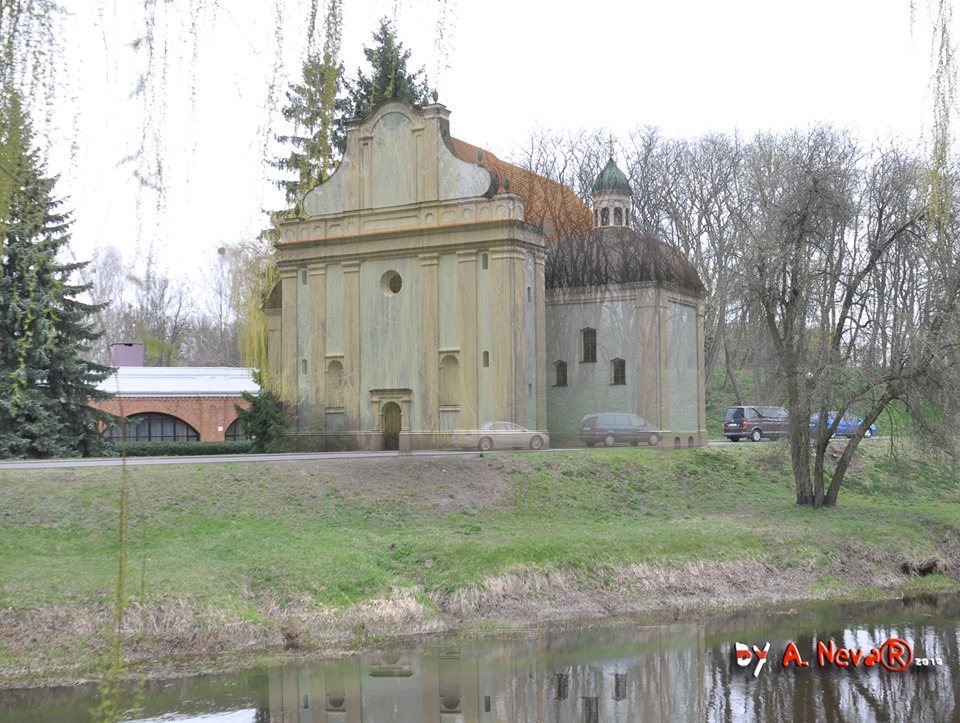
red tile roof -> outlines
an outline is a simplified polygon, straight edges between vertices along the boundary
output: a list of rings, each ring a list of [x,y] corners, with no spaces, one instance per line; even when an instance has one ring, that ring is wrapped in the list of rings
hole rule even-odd
[[[501,160],[489,151],[483,150],[481,165],[497,174],[500,182],[498,193],[512,193],[520,196],[524,201],[526,222],[546,229],[548,241],[588,232],[593,228],[593,214],[580,198],[567,186]],[[450,138],[454,151],[458,157],[467,162],[478,163],[478,147],[458,139]]]

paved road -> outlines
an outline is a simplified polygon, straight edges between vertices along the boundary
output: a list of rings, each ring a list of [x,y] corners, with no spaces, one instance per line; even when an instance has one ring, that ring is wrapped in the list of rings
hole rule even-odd
[[[322,459],[335,459],[404,457],[476,456],[478,451],[446,450],[426,450],[402,453],[396,452],[370,451],[282,454],[214,455],[172,457],[134,457],[127,460],[127,465],[165,465],[218,463],[283,462]],[[83,459],[29,460],[16,460],[0,461],[0,471],[16,469],[40,469],[82,467],[108,467],[121,466],[124,462],[118,458],[89,458]],[[709,440],[709,446],[750,446],[751,442],[742,442],[735,444],[725,440]],[[583,447],[555,447],[545,451],[560,451],[572,449],[587,449]],[[504,450],[484,454],[502,454],[511,452]],[[514,450],[518,453],[530,453],[530,450]]]
[[[132,457],[127,459],[127,465],[169,465],[184,464],[266,462],[282,462],[324,459],[346,459],[402,457],[476,456],[479,452],[475,450],[424,450],[411,452],[379,451],[331,452],[321,453],[293,453],[271,454],[181,456],[173,457]],[[124,462],[118,458],[79,458],[77,459],[25,460],[0,461],[0,471],[11,469],[41,469],[79,467],[106,467],[121,466]],[[530,450],[497,450],[483,454],[530,453]],[[587,449],[583,447],[556,448],[541,451],[547,452],[568,449]]]
[[[479,453],[475,451],[419,451],[406,453],[377,451],[371,452],[301,453],[230,455],[213,455],[166,457],[132,457],[127,459],[127,465],[199,464],[212,463],[274,462],[298,461],[316,459],[340,459],[402,456],[406,457],[415,456],[431,457],[436,456],[474,456]],[[121,466],[124,461],[118,458],[86,458],[84,459],[24,460],[0,461],[0,471],[10,469],[39,469],[69,467],[99,467]]]

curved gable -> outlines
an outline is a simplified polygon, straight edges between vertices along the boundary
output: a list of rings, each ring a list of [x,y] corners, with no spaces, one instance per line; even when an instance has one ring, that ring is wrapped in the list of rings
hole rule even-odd
[[[479,164],[468,162],[454,153],[447,144],[449,111],[439,103],[419,109],[402,100],[396,99],[379,104],[366,118],[350,120],[347,135],[347,145],[342,161],[330,178],[307,193],[303,201],[303,210],[310,217],[444,200],[492,197],[497,187],[496,175]]]
[[[567,186],[509,163],[484,150],[480,163],[497,175],[500,180],[500,193],[514,193],[524,200],[524,220],[546,230],[548,239],[554,241],[564,237],[588,232],[593,226],[593,216],[586,204]],[[456,138],[451,138],[452,146],[457,155],[464,159],[477,159],[480,149],[476,146]]]

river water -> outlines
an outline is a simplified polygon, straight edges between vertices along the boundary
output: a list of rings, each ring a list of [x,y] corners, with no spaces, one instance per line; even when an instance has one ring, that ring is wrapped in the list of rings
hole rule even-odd
[[[868,605],[818,606],[662,625],[623,623],[521,633],[474,640],[427,640],[410,647],[391,647],[336,661],[305,661],[233,674],[148,682],[143,685],[141,703],[126,716],[130,721],[191,721],[215,723],[484,723],[490,721],[552,723],[760,721],[960,723],[960,596]],[[89,721],[98,697],[95,685],[0,691],[0,721]]]

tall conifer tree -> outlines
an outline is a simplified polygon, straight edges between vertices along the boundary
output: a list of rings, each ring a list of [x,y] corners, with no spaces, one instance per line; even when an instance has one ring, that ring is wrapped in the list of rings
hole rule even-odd
[[[430,103],[434,96],[423,67],[412,72],[406,67],[412,53],[397,38],[394,26],[387,18],[382,18],[378,29],[373,35],[374,45],[364,48],[364,54],[370,66],[369,76],[360,67],[354,80],[345,79],[343,66],[339,59],[339,43],[325,42],[322,53],[312,52],[302,66],[302,82],[288,86],[286,106],[282,110],[284,118],[295,125],[295,133],[277,136],[277,140],[290,148],[289,154],[274,161],[274,167],[297,173],[297,178],[277,182],[285,190],[287,203],[294,206],[300,202],[305,193],[328,177],[345,148],[346,139],[345,122],[349,117],[365,117],[378,103],[391,98],[401,98],[415,105]],[[339,27],[339,3],[332,3],[326,22],[328,27]]]
[[[311,49],[302,68],[302,81],[298,84],[291,84],[286,94],[288,103],[281,111],[285,119],[294,124],[294,134],[277,136],[278,141],[291,147],[289,155],[277,159],[273,164],[276,168],[296,172],[296,180],[281,180],[278,185],[285,191],[287,203],[292,206],[298,203],[304,194],[327,178],[336,164],[336,158],[344,151],[345,133],[342,118],[349,113],[347,100],[341,93],[344,70],[339,58],[342,17],[342,0],[331,0],[324,21],[324,40],[322,51]]]
[[[400,98],[414,105],[423,105],[431,101],[433,92],[429,85],[424,67],[412,72],[406,67],[412,53],[397,38],[393,24],[385,17],[380,20],[380,26],[373,36],[374,46],[364,48],[364,54],[373,71],[369,77],[358,67],[356,79],[347,84],[350,104],[349,109],[353,116],[364,117],[380,102],[393,98]]]
[[[89,286],[72,284],[69,277],[86,264],[63,262],[57,258],[69,241],[69,215],[59,210],[60,202],[53,194],[56,179],[46,177],[39,151],[34,147],[31,124],[16,91],[0,92],[0,156],[4,161],[1,172],[8,177],[0,216],[0,406],[0,457],[90,456],[105,449],[97,426],[110,417],[89,407],[88,400],[108,397],[95,386],[110,374],[111,368],[85,360],[90,344],[98,336],[88,321],[97,308],[76,300]]]

